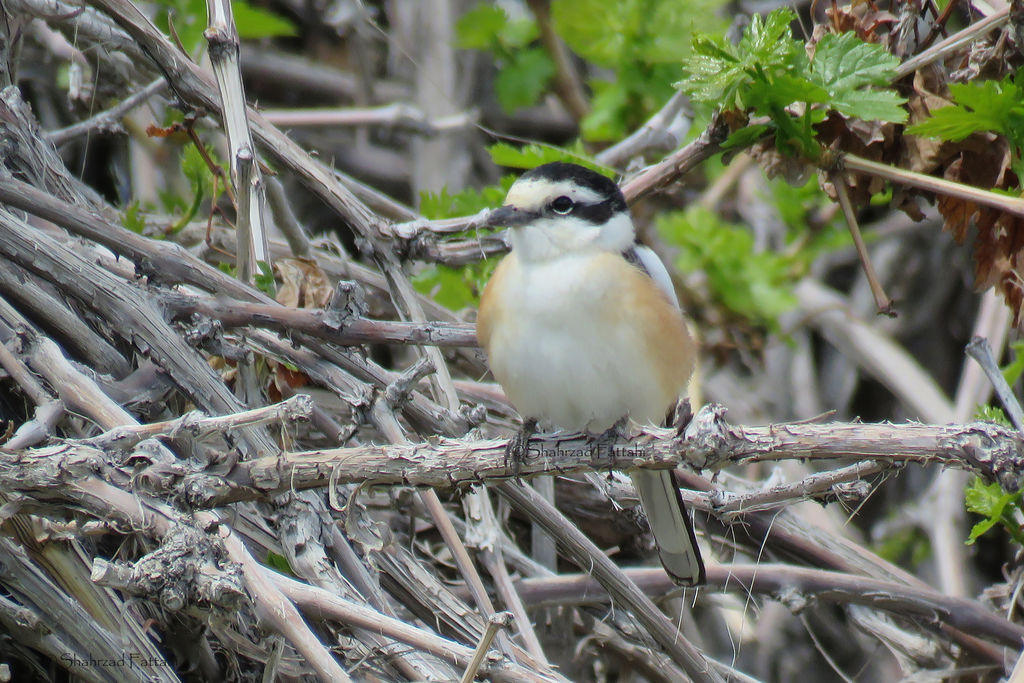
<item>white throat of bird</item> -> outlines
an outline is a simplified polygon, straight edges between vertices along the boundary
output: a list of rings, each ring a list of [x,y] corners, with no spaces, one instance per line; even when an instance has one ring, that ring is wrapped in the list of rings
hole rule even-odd
[[[618,212],[602,225],[595,225],[587,221],[571,216],[541,217],[527,225],[511,228],[510,241],[513,249],[523,263],[552,260],[562,256],[595,251],[623,252],[633,245],[635,238],[634,227],[628,212]]]

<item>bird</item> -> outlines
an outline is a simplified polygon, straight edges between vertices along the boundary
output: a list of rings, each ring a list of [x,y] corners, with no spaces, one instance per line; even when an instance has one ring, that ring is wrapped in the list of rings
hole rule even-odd
[[[567,431],[606,435],[631,419],[641,424],[661,424],[686,389],[695,364],[697,348],[685,321],[667,270],[653,250],[638,243],[632,218],[623,193],[613,179],[581,165],[554,161],[525,172],[511,185],[502,207],[492,209],[483,222],[488,227],[508,227],[511,250],[498,264],[482,292],[476,325],[478,341],[486,353],[492,374],[523,419],[523,430],[509,442],[509,452],[523,449],[539,423]],[[669,470],[636,470],[630,474],[652,531],[663,567],[675,583],[688,586],[704,583],[705,570],[690,518]]]

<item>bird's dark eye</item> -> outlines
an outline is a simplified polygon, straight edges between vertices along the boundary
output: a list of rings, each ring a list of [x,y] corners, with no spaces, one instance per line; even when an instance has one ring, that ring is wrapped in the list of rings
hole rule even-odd
[[[564,215],[569,213],[574,209],[574,201],[569,196],[559,196],[550,203],[550,207],[555,213]]]

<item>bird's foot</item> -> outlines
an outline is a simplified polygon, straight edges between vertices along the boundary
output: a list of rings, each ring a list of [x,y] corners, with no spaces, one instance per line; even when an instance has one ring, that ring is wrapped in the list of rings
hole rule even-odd
[[[695,416],[689,399],[685,398],[676,403],[674,410],[674,414],[670,416],[670,425],[675,429],[677,437],[682,437],[686,429]]]
[[[607,454],[614,461],[615,450],[614,447],[623,437],[627,436],[627,432],[626,427],[629,419],[628,416],[624,416],[617,420],[614,424],[599,435],[587,435],[587,439],[592,461],[596,462],[600,461],[602,454]]]
[[[522,464],[527,458],[530,438],[536,433],[538,421],[534,418],[526,418],[523,422],[521,429],[508,440],[505,452],[505,468],[511,469],[513,476],[518,478],[520,473]]]

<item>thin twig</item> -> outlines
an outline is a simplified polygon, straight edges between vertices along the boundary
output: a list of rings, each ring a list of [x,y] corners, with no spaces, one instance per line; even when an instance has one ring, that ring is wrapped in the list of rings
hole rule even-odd
[[[892,300],[886,294],[879,280],[865,245],[847,189],[847,184],[843,171],[837,170],[829,174],[833,184],[849,230],[853,239],[860,260],[875,300],[877,313],[891,317],[895,317]]]
[[[758,594],[787,595],[792,607],[797,609],[811,599],[839,604],[858,604],[930,620],[938,619],[957,628],[999,643],[1018,646],[1024,636],[1024,626],[1008,621],[971,600],[945,595],[932,588],[903,585],[897,582],[841,572],[766,563],[752,564],[708,565],[706,569],[708,587],[714,590],[750,591]],[[526,578],[520,581],[520,593],[530,606],[585,604],[608,601],[608,595],[595,577],[586,574],[564,575],[553,577]],[[624,569],[627,576],[645,591],[653,595],[661,595],[676,588],[662,568]]]
[[[103,129],[117,122],[128,112],[137,107],[155,95],[162,93],[168,87],[165,79],[161,77],[155,80],[136,93],[126,98],[116,105],[87,119],[61,129],[50,131],[44,134],[45,138],[57,147],[70,140],[95,130]]]
[[[1024,199],[1016,198],[931,176],[868,160],[849,154],[844,154],[840,163],[847,169],[873,175],[897,183],[977,203],[1024,217]]]
[[[989,379],[1006,412],[1009,419],[1016,429],[1024,434],[1024,413],[1020,404],[999,368],[988,341],[981,337],[974,337],[965,348],[966,353],[980,365]]]
[[[222,434],[239,427],[291,421],[310,418],[314,405],[308,395],[298,394],[286,400],[272,405],[228,415],[208,417],[197,411],[185,414],[172,420],[144,425],[121,425],[88,440],[92,445],[103,449],[112,448],[127,449],[148,438],[161,437],[175,437],[184,432],[193,440],[200,440],[211,434]]]
[[[896,79],[901,78],[919,69],[943,58],[950,53],[955,51],[974,42],[978,36],[992,29],[1000,26],[1009,19],[1010,8],[1007,7],[945,39],[932,47],[902,63],[896,70]]]

